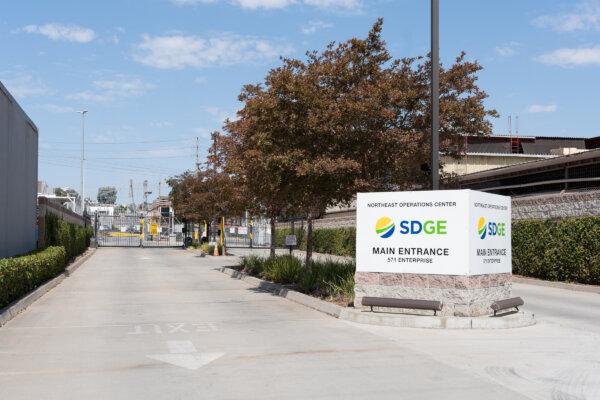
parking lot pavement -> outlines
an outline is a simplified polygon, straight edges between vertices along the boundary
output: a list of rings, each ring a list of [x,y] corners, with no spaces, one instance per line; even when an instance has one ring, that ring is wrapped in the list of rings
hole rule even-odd
[[[172,249],[101,248],[80,269],[24,312],[0,329],[0,399],[254,399],[422,399],[436,398],[457,399],[597,398],[598,356],[598,335],[588,331],[542,323],[535,327],[501,331],[433,331],[364,326],[341,321],[267,293],[254,290],[244,283],[217,272],[214,268],[236,262],[236,257],[198,257],[195,253]]]

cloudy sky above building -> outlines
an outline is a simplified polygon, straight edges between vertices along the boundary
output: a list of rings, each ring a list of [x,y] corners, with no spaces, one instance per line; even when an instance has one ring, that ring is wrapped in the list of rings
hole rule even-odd
[[[162,181],[162,192],[166,192],[165,178],[194,167],[196,136],[199,140],[201,158],[206,153],[210,132],[221,127],[224,118],[233,117],[238,107],[237,96],[243,84],[259,82],[269,69],[279,64],[281,56],[301,57],[307,50],[321,49],[329,42],[365,35],[377,17],[385,17],[384,36],[394,57],[425,55],[429,48],[429,1],[419,0],[108,0],[99,2],[30,0],[5,4],[0,15],[0,45],[4,52],[0,64],[0,78],[40,129],[40,158],[39,177],[53,186],[79,186],[80,116],[76,110],[89,109],[86,122],[87,152],[86,192],[95,194],[99,185],[117,185],[121,202],[127,201],[128,181],[132,178],[138,202],[141,197],[142,180],[147,179],[154,196],[158,191],[158,181]],[[599,136],[595,87],[600,77],[600,1],[520,1],[441,0],[441,57],[447,65],[462,51],[485,66],[478,83],[491,95],[486,104],[500,111],[501,117],[494,121],[494,133],[507,133],[507,115],[519,116],[521,134],[553,136]]]

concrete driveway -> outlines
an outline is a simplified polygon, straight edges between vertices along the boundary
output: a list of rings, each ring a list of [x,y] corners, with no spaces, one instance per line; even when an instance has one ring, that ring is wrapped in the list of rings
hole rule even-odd
[[[284,299],[250,289],[246,284],[215,271],[215,267],[235,263],[236,257],[201,258],[190,252],[173,249],[101,248],[79,270],[0,330],[0,399],[407,399],[600,399],[600,340],[597,333],[551,322],[509,331],[433,331],[365,326],[337,320]]]

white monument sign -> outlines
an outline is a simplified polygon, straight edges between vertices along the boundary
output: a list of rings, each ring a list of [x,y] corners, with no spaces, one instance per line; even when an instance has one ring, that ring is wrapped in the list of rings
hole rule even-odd
[[[359,193],[357,197],[357,232],[356,253],[357,271],[399,273],[452,275],[471,275],[511,273],[511,202],[509,197],[468,190],[445,190],[437,191]]]

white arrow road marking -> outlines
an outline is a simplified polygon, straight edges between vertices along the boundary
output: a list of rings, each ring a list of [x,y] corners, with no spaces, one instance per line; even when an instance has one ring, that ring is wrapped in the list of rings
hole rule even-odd
[[[167,345],[169,349],[169,353],[165,354],[147,355],[147,357],[156,360],[191,370],[196,370],[223,356],[225,353],[218,352],[198,353],[195,347],[191,341],[167,341]]]

